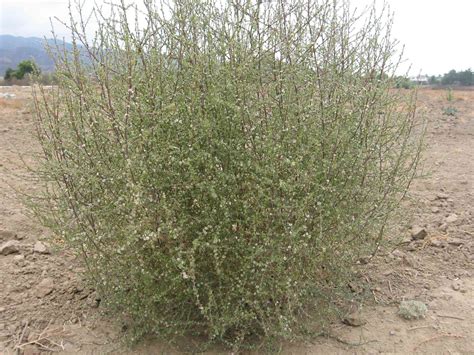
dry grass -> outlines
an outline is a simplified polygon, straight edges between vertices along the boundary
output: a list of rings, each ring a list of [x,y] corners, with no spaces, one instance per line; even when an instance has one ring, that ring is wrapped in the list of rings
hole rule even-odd
[[[0,99],[0,109],[10,109],[19,110],[24,107],[25,107],[25,100],[21,99]]]

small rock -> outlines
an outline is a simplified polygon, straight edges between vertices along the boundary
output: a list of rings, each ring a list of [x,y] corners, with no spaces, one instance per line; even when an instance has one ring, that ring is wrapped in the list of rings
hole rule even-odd
[[[83,291],[83,287],[81,286],[72,286],[71,288],[70,286],[69,292],[74,294],[81,293]]]
[[[442,200],[450,198],[449,197],[449,195],[443,192],[439,192],[436,196],[436,199]]]
[[[13,258],[13,260],[17,262],[19,261],[23,261],[25,258],[25,256],[20,254],[21,255],[15,255]]]
[[[18,241],[14,240],[9,240],[1,245],[0,248],[0,254],[3,255],[7,255],[20,252],[19,251],[19,245]]]
[[[353,293],[360,294],[364,291],[363,287],[358,283],[353,281],[348,284],[348,285],[350,289]]]
[[[408,237],[404,237],[401,241],[401,244],[407,244],[411,243],[412,239],[411,236],[406,236]]]
[[[405,255],[402,259],[403,264],[410,267],[414,267],[416,266],[416,262],[414,257],[410,255]]]
[[[443,232],[446,232],[448,228],[448,224],[447,223],[443,223],[439,226],[439,230]]]
[[[459,246],[464,244],[464,241],[458,238],[450,238],[447,240],[448,244],[455,246]]]
[[[450,214],[446,219],[446,223],[453,223],[457,221],[458,220],[458,216],[457,215],[453,213],[454,214]]]
[[[389,333],[390,336],[392,336],[396,335],[396,332],[393,330],[392,329]]]
[[[439,213],[440,210],[439,207],[433,207],[431,210],[432,213]]]
[[[95,293],[97,292],[92,292],[87,299],[86,303],[90,306],[90,307],[95,308],[99,307],[101,301],[100,297]]]
[[[19,255],[15,255],[13,258],[13,263],[14,261],[15,265],[22,267],[26,266],[25,256],[20,254]]]
[[[44,254],[48,254],[50,253],[48,248],[47,247],[43,242],[39,241],[37,241],[34,245],[33,250],[35,253]]]
[[[345,324],[354,327],[359,327],[364,325],[367,324],[367,321],[360,317],[360,315],[356,314],[351,314],[351,315],[344,317],[342,321]]]
[[[54,289],[54,280],[51,278],[44,278],[37,286],[37,296],[38,298],[42,298],[50,294]]]
[[[16,233],[10,231],[4,230],[0,230],[0,240],[10,240],[16,238]]]
[[[430,241],[430,245],[437,248],[442,248],[446,247],[446,245],[444,241],[437,239],[433,239],[431,240]]]
[[[458,282],[454,282],[451,286],[454,291],[459,291],[461,288],[461,284]]]
[[[427,235],[427,231],[423,228],[419,227],[413,227],[411,231],[411,238],[414,240],[420,240],[425,239]]]
[[[403,258],[407,255],[401,251],[397,249],[395,249],[395,250],[391,252],[391,256],[392,255],[398,258]]]

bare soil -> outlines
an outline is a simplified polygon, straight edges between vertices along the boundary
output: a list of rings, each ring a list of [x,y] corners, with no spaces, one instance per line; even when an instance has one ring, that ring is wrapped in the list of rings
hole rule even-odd
[[[409,216],[391,238],[402,241],[391,248],[383,250],[367,264],[359,265],[360,280],[355,280],[353,291],[355,297],[365,289],[373,298],[356,312],[351,321],[333,323],[330,336],[317,338],[313,343],[292,343],[283,345],[282,352],[292,354],[425,353],[474,354],[474,90],[454,90],[454,101],[448,101],[445,90],[422,89],[419,93],[419,114],[426,115],[429,122],[424,170],[428,174],[414,183],[404,207]],[[119,323],[106,316],[94,291],[86,287],[81,273],[84,269],[73,254],[54,242],[49,232],[28,216],[14,189],[32,192],[37,186],[23,163],[33,164],[39,147],[34,138],[34,123],[31,110],[31,93],[29,87],[1,87],[0,93],[13,93],[16,97],[0,98],[0,352],[33,354],[53,352],[68,353],[125,353],[148,354],[177,352],[176,348],[151,340],[131,349],[122,344],[123,332]],[[404,300],[419,300],[427,305],[428,310],[424,318],[407,321],[398,315],[399,303]],[[457,110],[456,116],[445,115],[448,106]]]

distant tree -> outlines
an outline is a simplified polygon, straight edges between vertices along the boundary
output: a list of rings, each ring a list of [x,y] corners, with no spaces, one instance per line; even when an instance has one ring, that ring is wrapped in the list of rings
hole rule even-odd
[[[450,70],[446,75],[445,73],[441,81],[441,83],[444,85],[451,85],[455,84],[458,80],[458,76],[456,71],[454,70]]]
[[[12,80],[15,76],[15,70],[11,68],[8,68],[5,73],[4,76],[4,80],[8,81]]]
[[[436,76],[432,75],[429,79],[429,84],[432,85],[436,85],[440,83],[439,79]]]
[[[414,85],[407,76],[399,76],[395,78],[395,86],[396,88],[411,89],[415,86]]]
[[[23,79],[26,74],[36,74],[34,75],[40,74],[40,70],[34,61],[30,60],[24,60],[18,64],[18,68],[14,73],[16,78],[21,80],[22,79]]]
[[[462,71],[458,73],[458,80],[461,85],[467,86],[474,85],[474,74],[472,70],[471,69],[467,69],[469,70]]]

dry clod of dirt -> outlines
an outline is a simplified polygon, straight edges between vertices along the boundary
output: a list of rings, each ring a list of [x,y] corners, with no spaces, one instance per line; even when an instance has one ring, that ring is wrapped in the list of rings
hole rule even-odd
[[[14,261],[16,262],[23,261],[25,260],[25,256],[21,254],[17,255],[16,254],[13,258]]]
[[[6,230],[0,230],[0,240],[8,240],[15,239],[16,237],[16,233]],[[1,167],[1,163],[0,165]]]
[[[48,277],[44,279],[37,285],[36,294],[38,298],[42,298],[48,295],[53,292],[54,288],[54,281],[53,279]]]
[[[443,232],[447,232],[448,228],[448,224],[447,223],[443,223],[439,226],[439,230]]]
[[[406,257],[406,254],[403,252],[397,249],[396,249],[391,252],[391,255],[397,258],[398,258],[402,259]]]
[[[1,245],[0,248],[0,254],[5,256],[11,254],[18,253],[20,248],[19,242],[15,240],[9,240]]]
[[[449,198],[449,195],[443,192],[439,192],[436,196],[436,198],[434,199],[441,200],[445,200]]]
[[[399,310],[398,314],[403,318],[408,320],[424,318],[428,309],[426,305],[422,302],[414,300],[410,300],[406,301],[402,301],[399,306]]]
[[[462,283],[460,281],[457,281],[453,282],[452,286],[451,286],[454,291],[459,291],[463,292],[464,288]]]
[[[347,316],[342,319],[342,323],[353,327],[359,327],[364,325],[367,324],[367,321],[361,317],[361,315],[357,313],[355,313]]]
[[[33,250],[35,253],[42,254],[50,254],[50,252],[47,246],[47,245],[40,241],[37,241],[34,245]]]
[[[413,227],[411,231],[411,236],[412,240],[422,240],[426,238],[428,234],[425,228],[417,227]]]
[[[453,213],[449,215],[446,219],[446,223],[454,223],[458,220],[458,216],[455,214]]]

